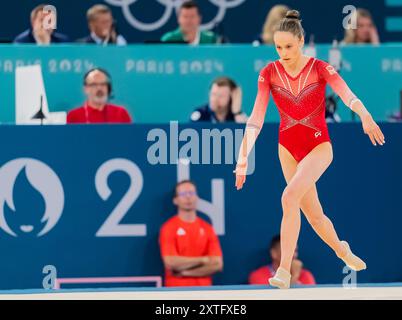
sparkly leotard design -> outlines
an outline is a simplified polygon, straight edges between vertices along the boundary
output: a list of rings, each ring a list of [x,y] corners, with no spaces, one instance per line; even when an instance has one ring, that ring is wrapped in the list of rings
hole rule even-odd
[[[314,58],[309,58],[307,63],[297,76],[293,77],[287,73],[282,64],[278,61],[270,63],[260,72],[258,83],[258,92],[253,111],[248,121],[247,126],[255,127],[261,130],[264,120],[270,92],[271,93],[280,115],[279,136],[279,143],[289,151],[299,163],[310,151],[323,142],[331,142],[325,119],[325,91],[327,82],[348,107],[356,97],[332,66],[325,62]]]

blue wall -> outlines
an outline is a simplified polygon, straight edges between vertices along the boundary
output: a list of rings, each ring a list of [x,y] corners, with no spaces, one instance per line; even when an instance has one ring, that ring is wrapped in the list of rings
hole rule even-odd
[[[342,11],[344,6],[352,4],[357,7],[363,7],[370,10],[380,33],[381,41],[401,41],[402,28],[390,18],[400,19],[402,15],[402,0],[377,0],[373,1],[357,0],[352,2],[347,0],[324,1],[306,0],[269,1],[263,0],[248,0],[242,1],[228,0],[219,2],[229,5],[239,3],[241,4],[232,8],[220,8],[225,13],[222,25],[224,32],[232,42],[251,42],[261,31],[267,13],[272,6],[279,3],[283,3],[302,12],[304,25],[308,35],[314,34],[317,41],[328,43],[335,37],[339,39],[343,38],[343,32],[342,23],[344,15]],[[82,1],[52,0],[51,4],[55,5],[58,11],[58,31],[69,34],[73,40],[87,35],[86,10],[95,3],[122,3],[127,1],[88,0]],[[29,17],[31,9],[38,4],[43,3],[42,0],[21,1],[7,2],[0,14],[0,39],[12,39],[29,26]],[[142,42],[146,40],[152,40],[159,39],[161,35],[177,26],[174,10],[168,15],[167,20],[161,27],[151,31],[141,31],[133,27],[124,16],[122,8],[114,5],[109,5],[112,9],[120,31],[132,42]],[[136,19],[145,23],[157,22],[163,15],[166,8],[159,1],[139,0],[130,5],[127,11],[132,14],[131,19]],[[211,22],[217,15],[220,9],[213,5],[214,1],[199,1],[205,22]],[[174,0],[165,2],[172,4]]]
[[[158,232],[162,223],[175,213],[170,199],[172,187],[178,179],[176,164],[151,165],[146,155],[154,141],[147,141],[148,134],[158,128],[167,133],[167,141],[174,141],[168,125],[76,126],[0,126],[0,136],[4,137],[0,157],[0,246],[2,259],[0,265],[0,289],[41,288],[43,278],[42,269],[45,265],[55,265],[59,277],[131,276],[162,274],[162,268],[157,241]],[[383,147],[373,147],[358,124],[329,125],[334,149],[334,162],[318,183],[319,194],[324,210],[332,219],[341,238],[349,241],[354,251],[366,259],[368,269],[358,274],[358,282],[385,282],[402,281],[401,245],[402,241],[402,204],[400,200],[402,187],[402,125],[381,123],[387,141]],[[216,210],[213,222],[224,233],[220,238],[224,254],[225,271],[215,277],[215,284],[240,284],[246,282],[249,272],[267,262],[267,247],[271,237],[279,231],[281,216],[280,197],[285,184],[277,155],[277,124],[266,124],[256,146],[256,172],[247,178],[244,190],[235,191],[232,164],[190,165],[190,176],[198,184],[200,197],[211,203],[211,179],[220,179],[214,189],[218,199],[223,201],[223,211]],[[341,283],[343,265],[304,221],[299,244],[300,256],[306,267],[312,271],[319,283]],[[116,236],[119,231],[108,229],[114,236],[95,236],[131,185],[130,191],[138,188],[138,196],[130,205],[120,224],[145,224],[147,236]],[[115,158],[124,159],[113,166],[132,173],[133,181],[125,172],[117,171],[107,175],[111,193],[109,198],[98,170],[105,163]],[[45,235],[37,236],[52,221],[56,224]],[[57,190],[58,182],[62,184],[64,199]],[[17,236],[13,236],[5,231],[6,223]],[[198,133],[209,126],[194,126]],[[179,127],[179,134],[184,130],[192,127],[185,125]],[[229,126],[231,133],[242,126]],[[42,220],[46,206],[48,221]],[[15,207],[15,213],[11,207],[11,198]],[[43,184],[51,189],[44,191]],[[179,146],[187,144],[186,138]],[[56,207],[64,203],[59,211]],[[222,130],[226,127],[216,126]]]

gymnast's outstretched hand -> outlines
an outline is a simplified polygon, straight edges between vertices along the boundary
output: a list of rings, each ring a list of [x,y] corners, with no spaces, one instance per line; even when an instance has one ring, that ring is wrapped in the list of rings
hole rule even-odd
[[[383,145],[385,142],[385,138],[380,128],[377,124],[373,119],[370,113],[367,113],[367,114],[361,117],[362,124],[364,133],[368,135],[373,145],[376,146],[378,142],[378,144]]]

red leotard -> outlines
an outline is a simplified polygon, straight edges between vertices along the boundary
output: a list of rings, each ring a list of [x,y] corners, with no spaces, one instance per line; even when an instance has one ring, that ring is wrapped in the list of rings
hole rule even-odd
[[[325,90],[327,82],[348,107],[357,98],[332,66],[325,62],[311,57],[297,76],[293,77],[288,74],[279,60],[268,64],[260,73],[258,81],[258,92],[253,111],[247,123],[248,127],[262,128],[269,99],[269,93],[272,92],[272,96],[280,114],[279,137],[279,143],[289,151],[297,162],[301,161],[313,148],[324,142],[331,142],[325,119]]]

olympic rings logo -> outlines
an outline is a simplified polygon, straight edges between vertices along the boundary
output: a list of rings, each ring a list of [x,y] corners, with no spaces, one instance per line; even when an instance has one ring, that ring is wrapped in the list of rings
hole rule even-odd
[[[143,22],[139,20],[131,13],[130,8],[131,5],[139,0],[103,0],[108,4],[122,8],[123,15],[124,15],[128,23],[136,29],[143,31],[153,31],[158,29],[165,25],[171,17],[174,9],[177,12],[179,8],[183,2],[183,0],[155,0],[161,5],[165,6],[164,12],[160,18],[156,21],[148,23]],[[214,18],[210,21],[202,24],[201,30],[208,30],[213,28],[216,24],[221,22],[224,18],[226,13],[226,10],[232,8],[239,6],[247,0],[209,0],[212,4],[219,8]]]

